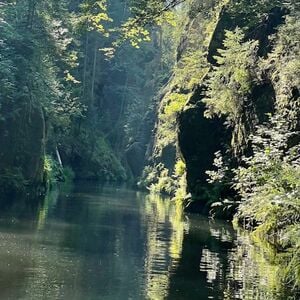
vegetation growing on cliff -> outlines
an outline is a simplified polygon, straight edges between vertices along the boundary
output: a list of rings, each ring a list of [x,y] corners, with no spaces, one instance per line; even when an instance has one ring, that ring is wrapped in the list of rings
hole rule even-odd
[[[232,214],[237,208],[236,218],[262,238],[267,240],[278,248],[292,252],[292,264],[287,266],[288,274],[284,280],[292,282],[299,287],[299,237],[299,87],[299,35],[296,31],[299,21],[299,7],[293,2],[282,3],[274,1],[232,2],[227,3],[213,3],[213,11],[217,11],[218,4],[222,6],[216,18],[213,26],[202,19],[202,28],[197,27],[196,36],[193,30],[188,31],[178,49],[178,61],[172,77],[167,86],[162,92],[150,165],[145,170],[145,183],[149,185],[153,191],[174,194],[179,180],[174,177],[175,162],[181,155],[186,166],[187,193],[191,192],[191,207],[205,211],[211,202],[218,202],[212,205],[216,209],[220,203],[230,209]],[[224,154],[225,169],[213,173],[204,168],[213,164],[212,153],[216,148],[205,149],[205,141],[200,139],[204,134],[184,132],[185,128],[193,129],[192,123],[199,130],[219,130],[219,125],[210,125],[204,118],[220,118],[223,124],[223,134],[220,138],[219,152]],[[193,28],[201,14],[201,9],[198,13],[194,10],[186,29]],[[207,185],[205,181],[211,181],[207,175],[217,178],[212,185]],[[213,32],[201,31],[206,24]],[[201,162],[209,157],[210,165]],[[197,46],[204,45],[210,37],[207,48]],[[198,174],[193,164],[199,165]],[[200,199],[197,204],[195,199]]]
[[[252,120],[248,120],[251,116],[251,100],[249,100],[253,86],[256,82],[255,74],[254,70],[257,58],[256,55],[258,48],[258,41],[250,41],[244,42],[245,37],[241,29],[238,28],[233,31],[226,31],[223,45],[225,49],[218,49],[219,55],[215,57],[217,66],[213,66],[213,71],[209,73],[209,78],[206,83],[208,87],[204,101],[207,107],[206,114],[207,117],[220,116],[225,115],[227,120],[227,124],[234,128],[232,136],[231,144],[233,148],[237,148],[247,145],[247,137],[250,128],[246,128]]]
[[[45,153],[51,155],[54,160],[66,167],[73,168],[76,179],[92,179],[114,181],[120,181],[138,176],[133,170],[134,166],[127,162],[126,151],[138,139],[145,138],[141,135],[142,127],[140,122],[153,107],[152,98],[168,77],[170,65],[170,58],[175,52],[170,43],[170,36],[164,34],[172,25],[172,13],[166,10],[166,17],[157,16],[155,28],[144,28],[137,24],[133,26],[147,33],[147,45],[140,39],[134,42],[135,34],[131,36],[133,28],[125,26],[126,20],[141,20],[142,4],[112,1],[41,1],[23,0],[23,1],[0,2],[1,50],[0,80],[1,88],[1,144],[7,145],[1,149],[2,161],[0,168],[4,175],[10,173],[10,169],[18,168],[25,180],[34,184],[43,184],[44,176]],[[28,160],[26,155],[31,155],[32,161],[28,166],[32,171],[23,171]],[[109,48],[113,55],[108,61],[106,56]],[[137,43],[139,50],[132,49],[132,43]],[[145,134],[151,135],[151,118],[149,128]],[[7,128],[15,129],[7,134]],[[15,143],[12,153],[10,145]],[[146,151],[142,148],[140,156]],[[27,130],[22,130],[23,124]],[[139,168],[143,167],[141,160]],[[21,151],[25,146],[26,152]]]
[[[227,33],[227,38],[224,43],[225,50],[219,50],[221,57],[216,57],[217,64],[213,69],[212,74],[207,81],[208,90],[204,101],[208,108],[208,113],[225,114],[233,136],[238,136],[231,141],[231,150],[234,157],[226,156],[226,165],[220,165],[220,169],[217,173],[209,174],[220,182],[229,183],[236,192],[235,198],[224,201],[215,205],[223,207],[234,205],[238,209],[235,218],[239,224],[249,230],[253,231],[253,235],[266,240],[277,248],[288,252],[290,261],[285,263],[286,275],[281,279],[287,282],[293,282],[295,289],[299,288],[299,194],[300,189],[299,136],[299,97],[298,64],[300,60],[299,51],[299,36],[295,29],[299,20],[299,11],[293,10],[290,15],[285,17],[283,24],[279,24],[275,33],[269,37],[271,45],[268,54],[263,57],[259,57],[259,47],[267,47],[254,41],[247,41],[244,36],[240,36],[239,49],[227,64],[223,61],[234,47],[227,46],[234,36],[238,39],[238,31]],[[269,100],[256,93],[257,86],[266,86],[271,85]],[[241,155],[236,150],[241,144],[244,148]],[[259,115],[263,111],[268,116],[267,120]],[[235,68],[231,68],[232,61],[238,62]],[[249,57],[239,60],[248,51]],[[225,90],[220,98],[219,93],[223,86]],[[228,174],[222,178],[217,174]],[[242,46],[248,44],[244,52]],[[242,126],[245,130],[236,130]],[[243,66],[241,74],[239,66]],[[263,100],[266,106],[262,106]],[[269,104],[270,98],[273,103]]]

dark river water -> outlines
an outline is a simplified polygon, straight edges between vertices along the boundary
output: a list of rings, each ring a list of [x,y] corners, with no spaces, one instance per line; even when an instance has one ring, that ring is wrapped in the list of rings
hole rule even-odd
[[[23,205],[0,215],[0,299],[14,299],[68,299],[72,300],[115,299],[188,299],[281,299],[276,282],[276,266],[265,262],[264,253],[251,244],[247,236],[235,232],[229,223],[210,221],[204,217],[193,215],[184,215],[174,203],[157,196],[152,196],[124,188],[101,187],[96,185],[79,184],[71,190],[59,193],[52,191],[38,210],[30,209]]]

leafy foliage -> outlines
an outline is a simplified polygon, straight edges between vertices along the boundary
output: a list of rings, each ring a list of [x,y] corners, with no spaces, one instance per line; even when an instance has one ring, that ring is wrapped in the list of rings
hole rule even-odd
[[[268,240],[270,242],[281,248],[293,248],[294,257],[291,263],[294,269],[290,266],[290,271],[287,276],[291,276],[295,285],[299,286],[300,282],[299,271],[299,259],[300,211],[300,148],[299,144],[289,148],[290,140],[299,133],[295,132],[289,132],[288,125],[285,120],[278,117],[273,117],[267,125],[258,126],[257,133],[252,138],[252,144],[253,156],[244,159],[245,166],[237,168],[235,179],[235,187],[241,197],[242,201],[239,207],[236,217],[246,228],[255,230],[254,233]]]
[[[284,263],[285,266],[279,277],[286,283],[293,283],[295,290],[299,288],[300,279],[299,275],[300,197],[299,199],[300,183],[299,113],[299,80],[298,69],[299,55],[298,12],[293,10],[271,39],[273,44],[271,52],[264,58],[258,59],[256,54],[258,44],[254,41],[246,41],[242,30],[238,28],[233,32],[227,32],[224,44],[224,49],[219,50],[220,55],[216,57],[217,64],[210,73],[207,83],[208,89],[204,101],[207,106],[207,117],[225,116],[228,123],[233,130],[233,138],[231,144],[231,148],[242,145],[251,145],[246,154],[236,167],[236,160],[226,156],[224,161],[222,156],[218,152],[215,161],[216,171],[208,171],[212,185],[212,190],[219,184],[224,187],[233,187],[238,195],[221,199],[212,205],[214,211],[231,207],[237,207],[236,221],[245,228],[253,231],[254,240],[266,241],[278,250],[288,251],[285,257],[289,257],[289,263]],[[252,92],[254,87],[261,82],[269,82],[273,85],[275,96],[274,100],[275,114],[268,113],[269,121],[263,124],[254,126],[258,121],[255,116],[256,110]],[[267,1],[260,3],[253,1],[248,7],[244,1],[238,1],[235,6],[235,10],[240,4],[246,17],[248,13],[248,29],[253,26],[261,16],[258,8],[262,6],[262,12],[275,6],[275,1]],[[253,5],[254,16],[250,17],[250,11],[244,11]],[[258,101],[265,101],[261,97]]]
[[[108,22],[112,22],[112,19],[108,16],[107,11],[107,1],[105,0],[100,0],[96,1],[92,0],[84,0],[80,5],[81,12],[80,14],[79,21],[79,25],[83,26],[86,30],[90,31],[95,30],[98,32],[102,33],[104,36],[108,37],[109,34],[107,30],[104,25],[104,23]]]
[[[235,186],[244,201],[240,208],[241,212],[246,215],[248,210],[249,217],[255,219],[269,230],[274,230],[275,228],[268,228],[267,223],[272,222],[273,218],[268,215],[268,208],[272,216],[272,210],[281,210],[288,215],[291,214],[288,218],[283,217],[282,221],[277,220],[273,226],[278,226],[277,223],[284,227],[284,222],[299,222],[298,217],[294,210],[300,208],[295,204],[299,204],[300,172],[300,151],[299,144],[289,149],[288,144],[290,139],[298,133],[294,132],[289,132],[287,123],[278,117],[272,117],[270,124],[258,127],[256,134],[252,138],[252,144],[253,156],[244,159],[245,167],[240,167],[237,172]],[[290,212],[289,208],[293,209]]]
[[[300,24],[299,17],[296,13],[286,17],[286,22],[279,28],[277,33],[273,37],[273,41],[275,45],[273,50],[265,60],[261,61],[260,66],[263,72],[267,72],[271,79],[276,90],[277,95],[276,100],[277,109],[281,111],[281,114],[286,116],[293,125],[295,127],[299,126],[300,104],[299,90],[300,90],[300,49],[299,42],[300,36],[298,28]]]
[[[207,117],[220,116],[225,115],[227,120],[227,124],[234,128],[232,139],[232,146],[239,147],[246,144],[247,132],[247,125],[251,125],[251,116],[248,116],[249,112],[251,115],[251,102],[249,98],[256,79],[254,67],[256,63],[256,54],[258,43],[257,41],[252,41],[244,42],[245,36],[242,30],[238,28],[234,31],[226,31],[226,38],[224,42],[224,49],[218,49],[220,55],[215,57],[218,66],[213,66],[213,70],[209,75],[207,82],[208,89],[206,93],[206,97],[203,101],[206,105],[207,109],[206,114]]]
[[[161,163],[154,167],[148,166],[144,169],[144,172],[141,180],[139,183],[139,187],[146,187],[153,194],[164,194],[172,196],[178,203],[182,203],[186,195],[186,169],[185,164],[180,158],[176,162],[174,172],[170,174],[169,170]]]

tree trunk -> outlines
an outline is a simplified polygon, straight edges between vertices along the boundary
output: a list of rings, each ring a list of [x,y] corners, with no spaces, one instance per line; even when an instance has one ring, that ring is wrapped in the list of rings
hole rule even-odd
[[[93,64],[92,78],[91,91],[91,100],[90,107],[94,107],[95,89],[95,80],[97,71],[97,67],[98,49],[98,43],[97,38],[96,36],[95,43],[94,51]]]
[[[85,98],[86,94],[86,89],[87,73],[87,69],[88,53],[88,47],[89,39],[88,32],[86,32],[85,46],[84,59],[83,73],[83,77],[82,94],[82,98]]]

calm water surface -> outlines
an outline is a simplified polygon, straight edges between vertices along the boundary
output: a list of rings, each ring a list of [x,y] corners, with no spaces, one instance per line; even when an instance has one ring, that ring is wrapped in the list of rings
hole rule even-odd
[[[187,215],[183,215],[178,208],[168,200],[122,188],[103,187],[94,185],[80,184],[68,192],[52,192],[41,207],[36,211],[27,207],[14,209],[0,216],[0,299],[68,299],[72,300],[115,299],[189,299],[275,299],[276,292],[269,279],[274,270],[262,260],[263,254],[258,254],[246,238],[238,235],[229,224],[209,221],[204,217]]]

